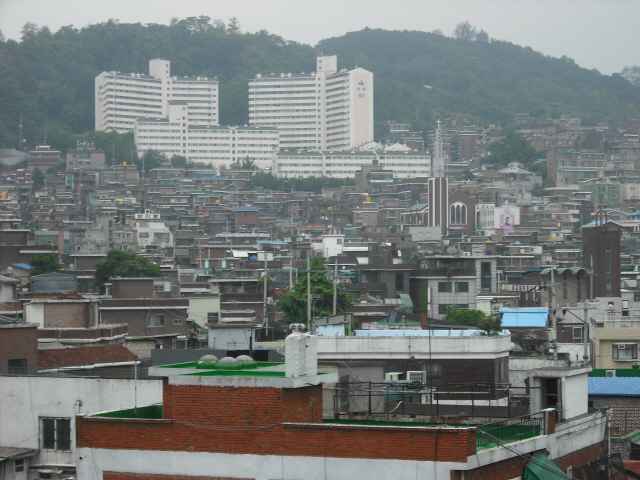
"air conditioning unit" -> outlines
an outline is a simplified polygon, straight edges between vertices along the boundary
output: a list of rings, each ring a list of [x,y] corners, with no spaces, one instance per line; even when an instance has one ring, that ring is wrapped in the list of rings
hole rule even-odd
[[[400,380],[400,376],[403,374],[400,372],[390,372],[385,374],[385,380],[390,381],[396,381]]]
[[[410,381],[416,381],[422,384],[425,384],[427,380],[427,376],[425,371],[408,371],[407,374],[407,380]]]
[[[614,370],[606,370],[606,377],[616,377],[616,371]]]
[[[462,256],[465,257],[469,257],[471,256],[471,252],[462,252]]]
[[[626,349],[626,345],[624,344],[620,344],[618,345],[617,346],[618,350],[624,350]]]

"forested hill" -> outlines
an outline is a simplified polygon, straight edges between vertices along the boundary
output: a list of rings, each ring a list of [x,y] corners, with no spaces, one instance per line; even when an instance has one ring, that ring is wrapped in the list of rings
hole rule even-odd
[[[466,41],[437,34],[407,31],[364,30],[325,40],[315,47],[288,41],[266,31],[244,34],[233,20],[227,24],[204,17],[174,20],[170,26],[151,24],[122,24],[112,21],[79,29],[65,27],[54,33],[27,23],[20,42],[0,40],[0,145],[17,146],[19,116],[23,114],[24,134],[30,144],[40,142],[46,127],[49,143],[64,149],[76,134],[94,129],[94,77],[104,70],[148,73],[148,59],[160,57],[171,61],[172,74],[217,77],[220,82],[220,115],[222,124],[245,124],[248,120],[248,96],[247,81],[257,73],[306,72],[315,70],[315,56],[320,53],[338,55],[339,68],[353,68],[356,64],[373,72],[375,76],[375,113],[377,134],[381,135],[385,120],[414,121],[417,128],[426,129],[434,119],[462,113],[474,121],[506,124],[517,113],[528,113],[535,117],[546,118],[567,114],[578,116],[589,126],[601,121],[617,122],[624,115],[640,115],[640,87],[633,86],[619,75],[608,76],[581,68],[568,58],[556,59],[503,41]]]

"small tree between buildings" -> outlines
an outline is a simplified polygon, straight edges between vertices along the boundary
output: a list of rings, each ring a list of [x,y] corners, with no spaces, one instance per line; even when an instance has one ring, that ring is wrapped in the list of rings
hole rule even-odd
[[[32,186],[34,191],[36,191],[40,189],[44,186],[45,180],[45,178],[43,172],[37,167],[33,170],[32,175]]]
[[[105,285],[112,277],[160,277],[164,276],[159,266],[150,262],[147,258],[136,255],[135,252],[127,250],[114,250],[109,251],[105,259],[96,265],[96,271],[94,279],[94,289],[97,288],[101,294],[105,292]]]
[[[317,257],[310,261],[311,276],[312,311],[314,317],[319,317],[332,315],[333,309],[333,281],[327,277],[325,264]],[[307,323],[307,270],[306,265],[301,269],[298,281],[293,287],[292,291],[282,296],[278,303],[278,309],[285,313],[284,320],[293,323]],[[341,314],[353,304],[354,300],[350,294],[338,288],[336,307],[336,314]]]
[[[53,253],[49,253],[45,254],[35,254],[30,257],[30,265],[32,268],[30,272],[31,277],[44,274],[57,272],[62,273],[64,270],[58,261],[57,256]]]
[[[461,325],[474,326],[483,331],[488,335],[493,335],[500,331],[501,331],[501,319],[492,315],[488,315],[479,310],[473,309],[459,309],[453,305],[447,305],[446,314],[443,320]]]

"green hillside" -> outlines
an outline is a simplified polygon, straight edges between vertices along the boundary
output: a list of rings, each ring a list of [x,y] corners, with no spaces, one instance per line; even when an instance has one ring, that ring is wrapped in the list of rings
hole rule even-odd
[[[363,67],[375,73],[376,134],[383,134],[385,120],[413,121],[417,128],[426,129],[434,119],[461,113],[473,121],[505,124],[517,113],[527,113],[540,119],[569,114],[581,117],[587,126],[602,121],[616,122],[625,115],[640,115],[640,87],[631,85],[619,75],[608,76],[578,67],[572,60],[551,58],[530,49],[499,41],[462,41],[436,34],[408,31],[364,30],[325,40],[315,47],[288,41],[267,32],[243,33],[233,20],[227,23],[200,17],[174,21],[169,26],[153,24],[122,24],[112,21],[79,29],[65,27],[54,33],[34,25],[25,25],[21,42],[0,40],[0,143],[6,147],[17,146],[19,116],[23,113],[24,133],[28,145],[43,142],[45,128],[48,143],[63,149],[72,146],[80,134],[94,128],[94,77],[102,71],[147,72],[149,59],[159,57],[171,60],[172,74],[216,76],[220,82],[220,116],[222,124],[245,124],[248,120],[247,80],[257,73],[308,72],[314,70],[316,54],[338,54],[339,68]]]

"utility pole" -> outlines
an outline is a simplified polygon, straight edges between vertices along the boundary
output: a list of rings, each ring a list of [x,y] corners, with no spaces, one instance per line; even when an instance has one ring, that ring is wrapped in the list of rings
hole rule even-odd
[[[263,304],[263,317],[264,321],[263,322],[266,332],[268,333],[268,324],[267,301],[267,281],[268,277],[267,260],[267,253],[268,252],[264,251],[264,281]]]
[[[334,273],[333,282],[334,286],[333,293],[333,316],[337,315],[337,253],[335,259]]]
[[[552,335],[553,341],[552,343],[554,367],[558,367],[557,341],[557,323],[555,311],[555,294],[554,290],[555,286],[554,279],[554,268],[552,265],[551,270],[551,275],[550,298],[550,304],[549,306],[551,314],[552,324]]]
[[[290,293],[293,289],[293,262],[294,256],[293,258],[293,253],[291,253],[290,257],[290,261],[289,280],[289,285]]]
[[[593,292],[594,271],[593,262],[593,255],[591,255],[590,260],[590,292],[589,299],[592,300],[594,299]]]
[[[20,115],[19,130],[19,143],[18,150],[21,151],[22,151],[22,145],[23,141],[22,137],[23,131],[22,112]]]
[[[585,300],[583,304],[584,326],[583,330],[584,340],[584,348],[583,359],[586,367],[587,362],[589,359],[589,337],[590,333],[589,332],[590,322],[588,316],[588,310],[587,301]]]
[[[311,278],[310,263],[310,259],[307,255],[307,310],[308,328],[311,328]]]

